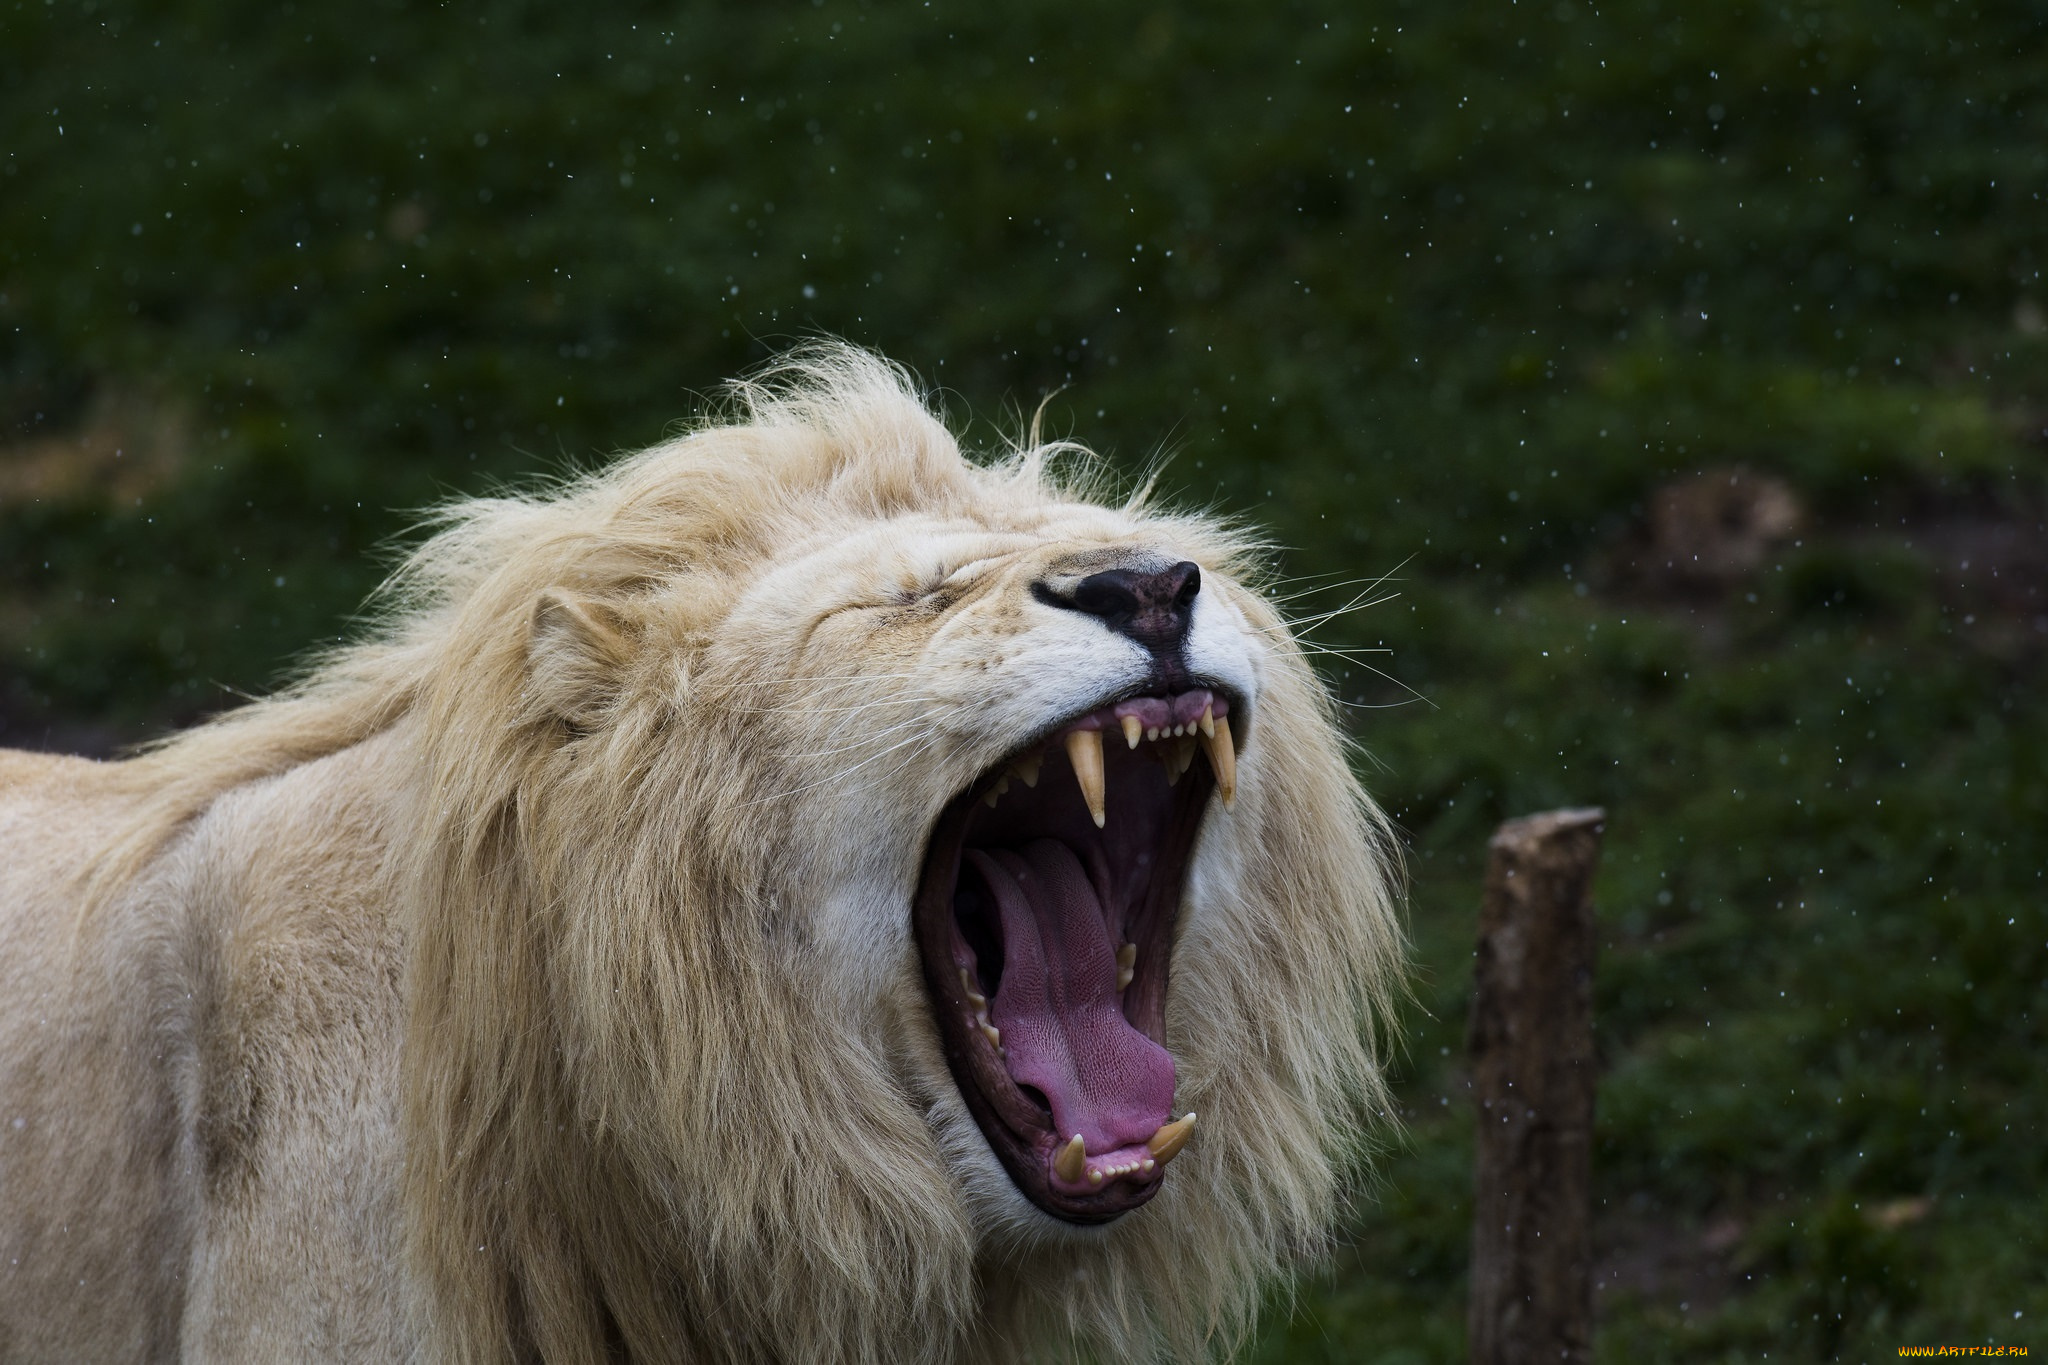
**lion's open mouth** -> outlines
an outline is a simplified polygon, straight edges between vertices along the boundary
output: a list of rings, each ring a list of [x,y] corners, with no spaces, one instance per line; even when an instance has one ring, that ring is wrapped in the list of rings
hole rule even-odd
[[[1129,698],[1073,718],[982,777],[946,807],[933,833],[914,907],[917,940],[949,1064],[970,1110],[1018,1188],[1044,1211],[1074,1223],[1103,1223],[1147,1201],[1187,1138],[1195,1116],[1174,1117],[1175,1067],[1163,1044],[1168,968],[1188,860],[1212,790],[1234,796],[1235,762],[1229,700],[1219,692],[1199,690]]]

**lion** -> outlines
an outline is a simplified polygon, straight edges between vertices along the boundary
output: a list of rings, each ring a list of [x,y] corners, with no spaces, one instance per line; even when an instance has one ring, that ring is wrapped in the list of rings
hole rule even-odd
[[[1401,967],[1396,858],[1385,821],[1354,778],[1331,699],[1260,582],[1265,552],[1241,528],[1090,490],[1086,452],[1036,435],[973,462],[907,372],[865,351],[821,342],[736,385],[719,418],[591,474],[443,509],[380,594],[359,639],[310,664],[299,682],[122,761],[0,754],[0,1357],[10,1361],[205,1359],[902,1362],[1200,1358],[1234,1350],[1269,1294],[1327,1246],[1385,1119],[1384,1055]]]

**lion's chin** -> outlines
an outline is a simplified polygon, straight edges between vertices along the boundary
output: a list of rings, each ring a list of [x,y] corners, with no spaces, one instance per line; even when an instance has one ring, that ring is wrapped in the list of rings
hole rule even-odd
[[[1196,688],[1169,695],[1130,697],[1072,718],[983,775],[949,804],[934,827],[914,905],[915,933],[947,1061],[969,1110],[1018,1189],[1045,1213],[1076,1225],[1108,1222],[1148,1201],[1160,1187],[1166,1165],[1188,1140],[1195,1115],[1174,1115],[1175,1066],[1163,1043],[1169,965],[1188,862],[1212,793],[1235,796],[1235,755],[1228,697]]]

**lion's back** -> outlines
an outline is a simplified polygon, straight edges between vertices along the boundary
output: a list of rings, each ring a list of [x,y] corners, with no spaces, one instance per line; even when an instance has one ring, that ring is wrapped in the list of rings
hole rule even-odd
[[[178,1241],[148,1164],[132,1160],[137,1106],[163,1111],[164,1091],[124,1054],[132,1034],[115,983],[101,965],[75,957],[81,896],[93,853],[116,839],[134,799],[122,791],[117,765],[59,756],[0,750],[0,1211],[0,1359],[150,1359],[175,1352],[164,1303],[175,1296],[175,1255],[162,1255],[165,1243]]]
[[[129,834],[152,795],[143,767],[0,751],[0,1360],[343,1357],[390,1358],[404,1353],[394,1210],[398,955],[381,886],[380,813],[374,759],[352,750],[219,795],[106,901],[85,906],[88,875]]]

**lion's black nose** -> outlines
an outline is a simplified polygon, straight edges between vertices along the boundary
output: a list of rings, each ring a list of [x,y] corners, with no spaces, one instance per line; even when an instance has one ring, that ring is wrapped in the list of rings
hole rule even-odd
[[[1065,596],[1051,598],[1057,605],[1098,617],[1112,630],[1127,636],[1159,655],[1177,652],[1185,637],[1202,580],[1198,565],[1184,561],[1157,572],[1110,570],[1090,575],[1073,584]]]

